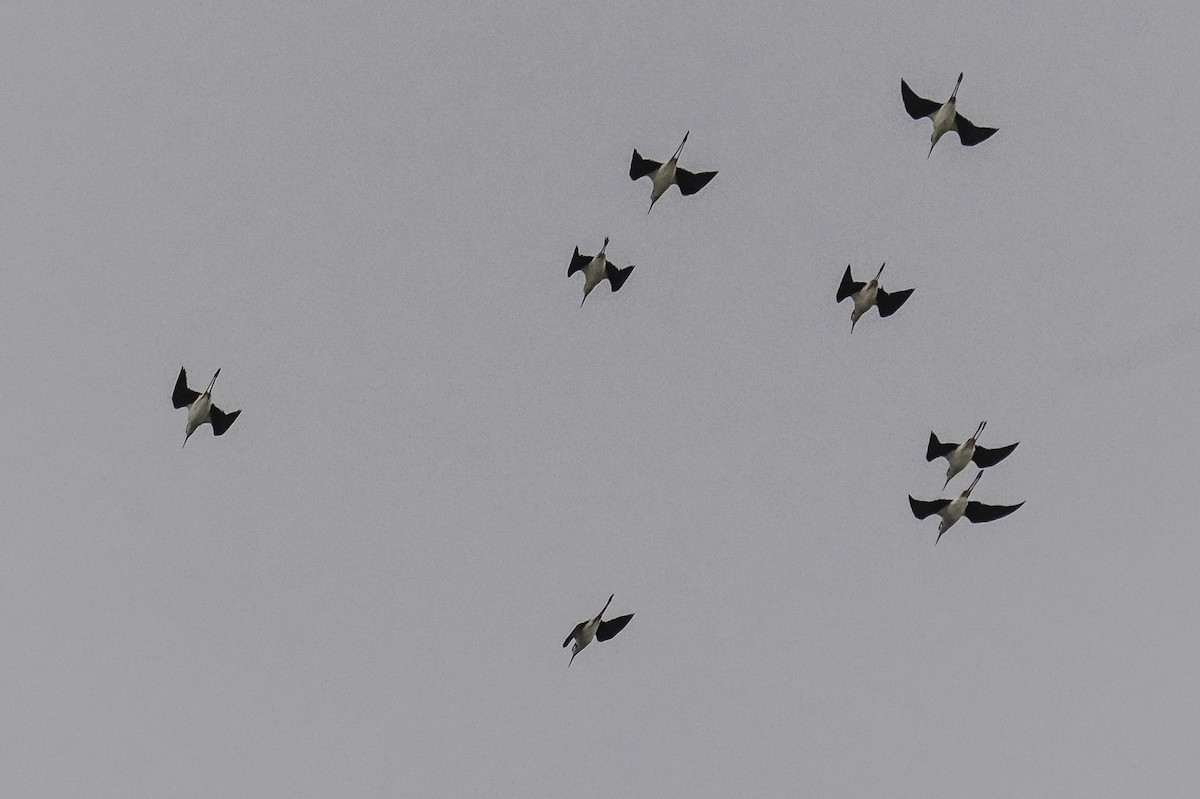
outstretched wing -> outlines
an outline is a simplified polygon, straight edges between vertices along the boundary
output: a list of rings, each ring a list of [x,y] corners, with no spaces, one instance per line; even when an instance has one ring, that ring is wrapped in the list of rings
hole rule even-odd
[[[927,461],[931,462],[937,458],[942,457],[947,457],[956,449],[958,445],[953,443],[943,443],[939,441],[935,434],[931,430],[926,456]]]
[[[972,460],[981,468],[991,467],[1005,458],[1018,446],[1019,442],[1011,445],[999,448],[990,449],[976,446],[973,453]]]
[[[905,302],[915,289],[911,289],[889,293],[879,289],[877,292],[876,304],[881,317],[887,317],[895,313]]]
[[[981,142],[987,139],[997,132],[998,129],[994,128],[980,127],[976,126],[960,114],[956,114],[955,119],[956,123],[956,127],[962,144],[966,146],[972,146]]]
[[[186,374],[185,370],[182,366],[172,395],[173,406],[177,409],[191,405],[201,394],[189,389],[186,382]]]
[[[619,290],[627,279],[634,268],[632,265],[623,269],[618,268],[610,262],[606,262],[606,276],[610,283],[612,292],[615,292]]]
[[[630,175],[631,179],[636,180],[651,174],[663,165],[659,162],[642,158],[635,148],[632,158],[630,169]]]
[[[717,175],[717,171],[698,173],[693,173],[676,167],[675,176],[675,182],[679,187],[681,194],[685,196],[695,194],[703,188]]]
[[[916,500],[909,494],[909,500],[914,516],[918,519],[924,519],[933,514],[937,513],[948,505],[949,505],[951,500],[947,499],[943,499],[928,501]]]
[[[980,502],[972,501],[967,504],[964,516],[974,523],[981,523],[999,519],[1012,513],[1024,504],[1023,502],[1016,505],[1004,506],[987,505]]]
[[[217,406],[213,405],[210,410],[212,426],[214,435],[217,436],[224,434],[241,413],[241,409],[227,414],[220,410]]]
[[[941,104],[916,95],[902,78],[901,85],[902,98],[906,110],[913,119],[918,119],[931,116],[940,109]]]
[[[564,648],[570,644],[577,637],[588,622],[584,621],[577,624],[570,634],[565,640],[563,644]]]
[[[583,270],[593,260],[594,256],[581,255],[577,246],[570,262],[567,274],[569,277],[577,271]]]
[[[632,618],[634,614],[619,617],[601,622],[596,633],[596,639],[600,641],[605,641],[610,639],[619,633],[629,622]]]
[[[851,267],[848,265],[840,284],[837,294],[837,301],[840,302],[861,290],[867,284],[860,282],[855,282],[851,275]]]

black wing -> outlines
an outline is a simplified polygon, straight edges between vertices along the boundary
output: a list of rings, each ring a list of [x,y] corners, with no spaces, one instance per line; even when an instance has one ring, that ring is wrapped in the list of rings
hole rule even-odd
[[[611,639],[621,631],[629,622],[632,618],[634,614],[619,617],[601,622],[598,628],[595,636],[598,641],[605,641]]]
[[[610,262],[606,262],[606,276],[610,283],[612,292],[615,292],[619,290],[627,279],[634,268],[632,265],[623,269],[618,268]]]
[[[901,85],[902,98],[906,110],[913,119],[918,119],[931,116],[940,109],[941,104],[916,95],[902,78]]]
[[[186,382],[186,374],[185,370],[182,366],[172,395],[173,406],[177,409],[191,405],[201,394],[189,389]]]
[[[966,146],[972,146],[986,140],[999,130],[995,128],[980,127],[976,126],[960,114],[956,114],[955,118],[957,130],[962,144]]]
[[[221,411],[217,406],[213,405],[210,411],[214,436],[219,436],[225,433],[241,413],[241,409],[228,414]]]
[[[940,457],[947,457],[956,449],[958,445],[953,443],[943,443],[939,441],[935,434],[931,430],[926,456],[927,461],[930,462]]]
[[[681,194],[685,196],[695,194],[703,188],[717,175],[717,171],[698,173],[693,173],[676,167],[675,182],[679,187]]]
[[[973,453],[972,460],[981,468],[991,467],[1005,458],[1018,446],[1019,442],[1005,447],[990,449],[976,446]]]
[[[570,263],[567,274],[569,277],[577,271],[583,270],[593,259],[594,256],[581,255],[576,247]]]
[[[951,503],[951,499],[943,499],[928,501],[916,500],[910,494],[909,499],[914,516],[918,519],[924,519],[933,514],[937,513]]]
[[[905,302],[915,289],[911,289],[889,293],[879,289],[877,292],[876,304],[881,317],[887,317],[895,313]]]
[[[576,638],[583,628],[588,622],[584,621],[577,624],[570,634],[565,640],[563,644],[564,648],[570,644],[572,640]]]
[[[980,502],[972,501],[967,504],[964,516],[974,523],[981,523],[999,519],[1012,513],[1024,504],[1023,502],[1016,505],[1004,506],[987,505]]]
[[[855,282],[852,278],[850,265],[848,265],[840,284],[837,294],[837,301],[840,302],[861,290],[867,284],[860,282]]]
[[[663,164],[652,160],[642,158],[635,148],[632,158],[630,169],[630,175],[631,179],[636,180],[651,174],[657,170]]]

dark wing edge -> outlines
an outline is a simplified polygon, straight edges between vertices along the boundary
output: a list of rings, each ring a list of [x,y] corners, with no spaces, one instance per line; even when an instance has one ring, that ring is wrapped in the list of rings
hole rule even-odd
[[[992,521],[1006,516],[1012,513],[1022,506],[1024,502],[1013,505],[1005,506],[987,505],[980,502],[973,501],[968,503],[964,515],[973,523],[980,523]]]
[[[567,276],[570,277],[577,271],[583,270],[593,260],[593,256],[581,255],[576,247],[568,268]]]
[[[698,192],[702,189],[718,174],[717,171],[698,173],[693,173],[676,167],[675,180],[682,195],[686,196],[694,194]]]
[[[895,313],[905,302],[915,289],[909,289],[897,292],[888,293],[879,288],[877,295],[876,303],[880,317],[887,317]]]
[[[931,431],[926,455],[926,459],[929,463],[940,457],[946,457],[956,449],[958,445],[953,443],[941,443],[935,434]]]
[[[633,152],[630,169],[630,179],[635,180],[651,174],[657,170],[662,164],[652,160],[642,158],[636,149]]]
[[[956,128],[958,132],[961,143],[965,146],[972,146],[986,140],[999,130],[995,128],[980,127],[976,126],[960,114],[956,114]]]
[[[177,409],[191,405],[200,395],[200,393],[189,389],[186,382],[186,375],[185,368],[182,366],[172,395],[173,406]]]
[[[974,450],[972,460],[981,468],[985,468],[990,467],[1001,461],[1014,451],[1020,441],[1008,446],[997,448],[984,448],[977,445]]]
[[[866,284],[861,282],[855,282],[851,275],[851,267],[848,265],[841,281],[837,294],[837,302],[840,302],[856,293],[863,288]]]
[[[618,291],[623,285],[634,268],[634,264],[621,270],[611,263],[606,263],[606,276],[610,283],[612,292]]]
[[[906,110],[913,119],[918,119],[931,116],[939,110],[941,104],[921,97],[915,94],[902,78],[901,85],[902,98]]]
[[[924,519],[940,511],[950,503],[950,500],[946,499],[933,500],[929,501],[917,500],[910,495],[908,496],[912,512],[917,519]]]
[[[605,641],[611,639],[621,631],[629,622],[632,618],[634,614],[630,614],[601,622],[598,628],[595,636],[598,641]]]
[[[241,413],[241,409],[227,414],[220,410],[217,406],[213,405],[210,411],[214,436],[220,436],[225,433]]]
[[[563,647],[564,648],[570,644],[573,639],[575,639],[578,634],[587,623],[586,621],[578,623],[568,637],[564,640]]]

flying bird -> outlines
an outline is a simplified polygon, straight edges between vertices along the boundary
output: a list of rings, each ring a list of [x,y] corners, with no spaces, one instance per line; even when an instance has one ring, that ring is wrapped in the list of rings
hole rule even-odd
[[[607,279],[610,283],[612,292],[618,291],[623,285],[634,268],[633,264],[622,270],[607,260],[605,250],[609,242],[609,238],[605,236],[604,245],[599,253],[594,256],[581,255],[577,246],[575,249],[567,272],[568,278],[578,271],[583,271],[585,277],[584,296],[581,302],[581,308],[589,293],[603,280]]]
[[[976,126],[956,111],[956,95],[964,74],[960,73],[953,92],[948,101],[942,104],[917,96],[902,78],[901,85],[902,98],[906,110],[913,119],[931,118],[933,125],[930,148],[927,158],[931,155],[932,149],[943,135],[952,130],[957,131],[962,145],[973,146],[987,139],[999,129]]]
[[[912,512],[917,519],[924,519],[935,513],[941,517],[935,546],[945,532],[964,516],[973,523],[979,523],[991,521],[1007,516],[1022,506],[1024,502],[1015,505],[1003,506],[988,505],[977,501],[968,501],[969,495],[984,473],[980,471],[969,487],[956,498],[925,501],[914,499],[910,494],[909,499]]]
[[[873,306],[877,306],[881,317],[887,317],[895,313],[904,303],[915,289],[911,289],[890,293],[886,292],[879,287],[879,279],[886,262],[881,267],[875,278],[868,283],[857,282],[853,280],[850,264],[846,269],[837,293],[838,303],[849,297],[853,299],[854,306],[851,317],[852,323],[851,333],[859,319]]]
[[[593,618],[579,623],[563,643],[564,648],[574,640],[571,657],[568,666],[573,662],[574,657],[588,645],[593,640],[606,641],[618,634],[629,622],[634,614],[630,614],[605,621],[600,620],[615,594],[611,596],[600,613]]]
[[[678,185],[682,195],[688,196],[696,193],[706,186],[718,171],[695,173],[676,167],[678,159],[690,132],[688,131],[672,157],[665,163],[642,158],[636,149],[633,153],[630,169],[630,178],[635,181],[649,175],[652,181],[651,203],[648,214],[653,206],[672,184]]]
[[[216,371],[208,387],[202,395],[187,387],[186,371],[182,366],[172,396],[173,405],[176,409],[188,407],[186,430],[183,446],[193,433],[203,424],[211,423],[215,437],[225,433],[240,414],[241,410],[225,413],[212,403],[211,393],[220,370]]]
[[[935,433],[931,431],[926,456],[928,463],[940,457],[946,458],[949,464],[947,469],[945,487],[951,479],[972,461],[982,469],[991,467],[1005,458],[1018,446],[1019,442],[1003,447],[991,449],[978,446],[976,441],[986,426],[986,421],[982,421],[974,435],[961,444],[947,443],[940,442]]]

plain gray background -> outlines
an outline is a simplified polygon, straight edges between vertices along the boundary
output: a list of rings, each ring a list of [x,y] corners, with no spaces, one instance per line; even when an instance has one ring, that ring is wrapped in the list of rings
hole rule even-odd
[[[0,550],[0,778],[9,797],[270,797],[1189,796],[1200,778],[1196,526],[1200,314],[1195,299],[1199,50],[1194,3],[674,4],[648,3],[21,3],[0,10],[3,532]],[[935,549],[936,519],[916,522],[905,497],[955,496],[974,469],[940,492],[945,464],[923,462],[929,430],[959,442],[987,418],[984,446],[1022,445],[981,480],[973,499],[1027,505],[1001,522],[956,525]],[[926,160],[931,125],[904,114],[898,83],[944,101],[961,69],[960,112],[999,134],[970,150],[948,135]],[[690,129],[682,167],[721,173],[694,198],[671,190],[648,217],[650,182],[627,179],[631,150],[663,161]],[[222,439],[203,428],[181,451],[186,413],[171,409],[170,391],[181,364],[200,390],[217,367],[216,404],[245,412]],[[886,260],[885,289],[917,288],[894,318],[868,315],[850,336],[849,303],[833,302],[846,263],[867,279]],[[618,295],[601,286],[581,309],[582,279],[564,275],[573,247],[592,254],[607,234],[614,261],[638,266]],[[587,648],[568,671],[562,637],[616,593],[609,615],[637,614],[617,639]]]

